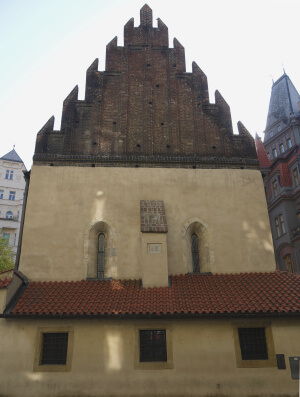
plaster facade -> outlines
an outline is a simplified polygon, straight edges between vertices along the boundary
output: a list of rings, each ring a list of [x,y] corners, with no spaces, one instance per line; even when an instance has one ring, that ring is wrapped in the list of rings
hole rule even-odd
[[[214,273],[268,271],[275,271],[275,264],[269,223],[260,172],[253,170],[194,170],[159,168],[155,169],[138,168],[80,167],[59,167],[33,166],[27,204],[20,269],[31,280],[77,280],[86,279],[89,273],[87,265],[94,244],[92,238],[87,244],[85,232],[96,223],[108,221],[114,231],[113,244],[108,251],[110,266],[106,268],[106,277],[121,278],[141,278],[141,251],[140,200],[164,200],[168,227],[167,240],[168,262],[168,274],[180,274],[193,271],[187,256],[187,246],[190,236],[185,231],[190,223],[203,222],[203,226],[207,231],[202,250],[206,256],[204,271]],[[152,255],[154,262],[160,256]]]
[[[2,355],[7,358],[0,361],[1,385],[2,396],[46,397],[53,396],[83,396],[96,397],[119,396],[123,397],[136,396],[147,397],[178,396],[182,397],[211,396],[234,397],[255,396],[294,397],[298,396],[298,382],[291,379],[289,370],[279,371],[276,366],[262,366],[255,368],[239,368],[237,364],[234,336],[234,329],[237,324],[249,326],[254,322],[250,319],[239,321],[233,319],[193,320],[163,320],[159,321],[149,320],[90,320],[86,319],[50,320],[0,319],[0,339],[3,340],[7,334],[11,335],[10,341],[2,347]],[[70,329],[73,334],[73,340],[68,353],[73,357],[68,371],[61,372],[56,370],[42,372],[35,367],[35,358],[39,342],[39,333],[41,329],[50,330],[63,330]],[[168,355],[172,357],[168,366],[162,369],[160,362],[150,368],[136,367],[136,331],[141,328],[146,329],[150,327],[156,329],[161,326],[170,330],[166,337],[170,339],[168,346]],[[255,324],[270,325],[273,339],[274,352],[285,354],[286,357],[300,353],[299,348],[295,350],[294,341],[298,339],[299,319],[275,319],[259,321]]]

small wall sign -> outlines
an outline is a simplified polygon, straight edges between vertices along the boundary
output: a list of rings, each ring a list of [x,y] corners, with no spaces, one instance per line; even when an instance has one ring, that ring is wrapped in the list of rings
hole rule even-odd
[[[162,252],[162,244],[158,243],[148,243],[147,246],[147,253],[152,254],[158,254]]]

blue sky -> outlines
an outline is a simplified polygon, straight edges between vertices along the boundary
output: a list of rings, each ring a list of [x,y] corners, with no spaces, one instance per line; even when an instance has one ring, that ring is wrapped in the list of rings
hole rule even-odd
[[[139,23],[139,11],[146,0],[0,0],[0,49],[1,53],[0,72],[0,157],[11,150],[14,143],[18,152],[29,170],[32,163],[36,134],[51,116],[55,115],[55,128],[60,130],[60,119],[63,101],[75,85],[79,84],[79,98],[84,99],[86,70],[95,58],[99,58],[99,70],[105,70],[105,46],[114,36],[118,36],[118,45],[123,45],[123,26],[133,16],[136,27]],[[187,71],[191,71],[192,61],[196,61],[202,70],[207,74],[211,101],[214,102],[214,91],[218,89],[231,107],[235,133],[237,120],[241,120],[253,136],[256,132],[263,137],[273,77],[275,81],[283,72],[282,65],[300,92],[299,24],[300,2],[295,0],[216,0],[212,1],[194,0],[179,1],[175,0],[150,0],[146,3],[153,9],[154,27],[159,16],[169,28],[169,46],[173,47],[173,36],[177,38],[185,48]]]

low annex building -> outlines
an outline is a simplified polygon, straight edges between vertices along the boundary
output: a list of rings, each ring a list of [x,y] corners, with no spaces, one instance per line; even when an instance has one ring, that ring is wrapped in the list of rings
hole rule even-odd
[[[87,71],[85,100],[78,100],[76,87],[64,102],[61,130],[54,130],[52,117],[38,134],[30,179],[27,173],[28,193],[20,258],[14,271],[0,274],[0,301],[3,313],[0,319],[1,352],[5,358],[0,365],[1,394],[6,397],[91,396],[236,396],[296,396],[298,388],[300,288],[299,276],[276,271],[273,247],[264,190],[253,138],[242,124],[238,123],[239,135],[233,135],[229,106],[217,91],[215,104],[209,103],[207,77],[194,62],[192,74],[185,71],[184,47],[174,38],[174,48],[169,48],[167,27],[159,18],[157,27],[152,26],[152,11],[146,4],[141,10],[140,25],[135,28],[133,18],[124,26],[124,47],[118,46],[116,37],[107,45],[106,70],[99,73],[96,60]]]

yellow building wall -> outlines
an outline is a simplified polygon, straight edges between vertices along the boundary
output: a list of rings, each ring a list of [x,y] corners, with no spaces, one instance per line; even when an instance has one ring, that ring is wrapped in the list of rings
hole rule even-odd
[[[167,252],[166,233],[142,233],[141,238],[141,277],[143,281],[143,287],[169,287],[168,270],[168,261]],[[157,251],[152,252],[148,245],[152,246],[150,245],[154,244]]]
[[[32,166],[26,214],[20,265],[20,270],[31,280],[78,280],[87,278],[88,259],[90,247],[89,230],[98,222],[106,222],[112,232],[113,244],[106,254],[109,258],[105,276],[117,278],[141,278],[141,268],[140,200],[163,200],[168,224],[167,245],[169,274],[180,274],[192,271],[187,255],[186,231],[190,222],[197,222],[204,226],[206,233],[205,254],[207,258],[201,270],[216,273],[267,271],[275,271],[275,263],[265,196],[260,172],[253,170],[145,168],[97,167],[66,167]]]
[[[300,321],[295,319],[276,319],[270,320],[273,336],[275,353],[285,354],[287,370],[279,370],[275,367],[257,368],[237,368],[233,329],[235,321],[227,320],[175,320],[169,321],[139,320],[91,320],[87,319],[51,320],[0,319],[0,336],[2,343],[0,366],[1,397],[47,397],[51,396],[128,397],[172,396],[189,397],[214,396],[231,397],[258,396],[262,397],[297,396],[299,383],[291,378],[288,356],[300,356],[298,332]],[[70,327],[74,334],[71,367],[70,372],[41,372],[33,370],[37,346],[37,336],[39,327],[51,328]],[[162,369],[135,369],[136,353],[136,330],[145,327],[156,329],[168,328],[172,352],[172,368]]]

